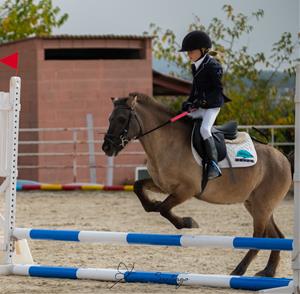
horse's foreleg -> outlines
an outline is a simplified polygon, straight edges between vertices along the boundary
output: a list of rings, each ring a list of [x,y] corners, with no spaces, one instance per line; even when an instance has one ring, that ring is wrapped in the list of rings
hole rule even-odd
[[[163,202],[159,201],[153,200],[149,198],[145,190],[148,190],[154,192],[162,193],[162,192],[154,183],[152,179],[142,179],[144,180],[139,180],[134,183],[134,191],[135,193],[138,197],[145,211],[149,212],[154,211],[158,211],[159,206]]]
[[[174,214],[171,210],[174,207],[182,203],[190,197],[184,197],[183,195],[175,194],[171,194],[163,201],[159,207],[159,211],[161,215],[169,220],[177,229],[188,228],[197,228],[199,227],[197,223],[193,218],[189,217],[180,217]]]

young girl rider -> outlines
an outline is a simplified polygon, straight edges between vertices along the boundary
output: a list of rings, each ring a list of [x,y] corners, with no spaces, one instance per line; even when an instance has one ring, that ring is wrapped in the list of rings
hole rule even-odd
[[[208,167],[208,179],[210,180],[218,177],[222,175],[221,171],[218,165],[218,156],[214,140],[212,136],[211,129],[224,102],[231,101],[224,94],[221,80],[223,72],[222,67],[217,61],[208,54],[209,50],[212,45],[210,37],[204,31],[192,31],[185,36],[182,42],[182,47],[179,52],[187,52],[189,58],[192,62],[192,70],[193,78],[192,89],[189,97],[182,105],[182,111],[193,111],[188,115],[195,119],[202,119],[202,124],[200,130],[201,135],[204,141],[205,150],[209,160]]]

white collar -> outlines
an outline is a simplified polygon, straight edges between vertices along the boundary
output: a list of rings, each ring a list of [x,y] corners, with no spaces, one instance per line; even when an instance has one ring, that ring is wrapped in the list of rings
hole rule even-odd
[[[195,62],[192,63],[195,65],[197,71],[198,67],[199,68],[207,54],[206,54],[201,58],[199,59]]]

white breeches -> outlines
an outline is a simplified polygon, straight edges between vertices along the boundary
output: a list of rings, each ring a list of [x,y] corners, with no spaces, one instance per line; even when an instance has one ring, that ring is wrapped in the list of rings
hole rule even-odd
[[[202,118],[202,124],[200,130],[201,135],[204,140],[205,140],[212,136],[211,130],[218,115],[220,110],[220,108],[216,108],[206,109],[200,108],[195,111],[191,112],[188,116],[194,118],[192,119]]]

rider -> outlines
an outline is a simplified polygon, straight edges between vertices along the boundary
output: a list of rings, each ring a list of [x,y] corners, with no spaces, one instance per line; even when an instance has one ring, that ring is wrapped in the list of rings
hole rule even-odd
[[[201,135],[204,141],[205,149],[209,161],[208,166],[208,179],[210,180],[218,177],[222,175],[221,171],[218,165],[218,155],[214,140],[212,136],[211,129],[224,102],[230,101],[230,99],[224,95],[221,79],[223,74],[222,65],[208,54],[209,50],[212,46],[212,43],[210,38],[205,32],[196,30],[189,33],[185,36],[182,42],[182,47],[179,52],[187,52],[189,58],[192,62],[192,70],[193,78],[192,89],[189,97],[182,105],[182,111],[191,111],[189,116],[195,119],[202,119],[202,124],[200,130]]]

